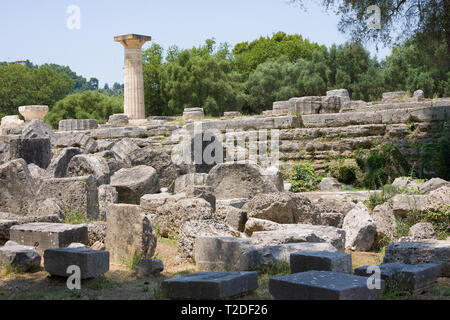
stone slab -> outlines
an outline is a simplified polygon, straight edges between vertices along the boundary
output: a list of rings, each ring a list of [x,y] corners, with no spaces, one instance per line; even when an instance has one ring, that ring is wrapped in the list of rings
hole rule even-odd
[[[58,249],[49,249],[44,252],[44,269],[53,276],[67,277],[71,275],[67,273],[68,267],[74,265],[80,267],[81,275],[81,279],[85,279],[96,278],[109,271],[109,252],[105,251],[99,251],[82,248],[62,248]]]
[[[401,263],[386,263],[378,266],[381,272],[381,278],[386,281],[386,286],[388,287],[392,285],[396,287],[396,289],[408,291],[412,294],[420,294],[432,290],[436,283],[441,270],[441,266],[437,264],[429,264],[409,265]],[[370,277],[374,272],[368,272],[368,268],[372,266],[363,266],[355,269],[355,274],[361,276]]]
[[[291,273],[297,273],[304,272],[312,270],[325,271],[340,272],[350,274],[352,273],[352,261],[351,256],[352,255],[338,252],[318,251],[305,251],[303,252],[292,253],[290,256],[290,261]]]
[[[376,300],[378,296],[379,291],[375,289],[371,290],[367,288],[367,278],[348,274],[325,271],[308,271],[284,276],[274,277],[269,280],[269,290],[272,296],[277,300]],[[384,287],[384,280],[381,280],[381,291]]]
[[[420,264],[440,264],[442,268],[440,276],[445,277],[450,277],[450,240],[419,240],[421,241],[403,242],[398,242],[392,243],[386,248],[386,252],[383,263],[400,262],[413,265]]]
[[[242,294],[249,291],[258,289],[258,277],[256,272],[207,272],[205,273],[198,273],[177,278],[168,280],[162,282],[162,293],[165,298],[174,299],[220,299],[227,298]]]
[[[74,225],[54,223],[32,223],[20,225],[12,226],[10,230],[10,239],[22,245],[32,246],[40,250],[45,250],[53,248],[63,248],[68,246],[72,243],[77,243],[88,244],[88,228],[84,225]]]

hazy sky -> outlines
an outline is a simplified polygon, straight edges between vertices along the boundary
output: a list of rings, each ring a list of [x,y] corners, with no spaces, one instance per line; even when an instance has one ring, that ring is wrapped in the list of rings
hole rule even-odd
[[[70,66],[72,70],[87,78],[96,77],[103,83],[123,82],[123,47],[112,40],[115,35],[133,33],[153,36],[153,41],[166,48],[174,43],[183,49],[202,44],[206,39],[214,37],[217,42],[227,42],[232,45],[244,41],[248,41],[280,31],[290,34],[298,33],[311,40],[327,46],[344,43],[348,38],[337,30],[338,17],[331,13],[327,13],[312,0],[307,6],[307,12],[285,0],[159,0],[37,0],[2,0],[0,7],[0,34],[2,41],[0,48],[0,61],[13,61],[21,59],[30,59],[34,64],[53,63]],[[77,5],[81,11],[81,29],[70,30],[67,26],[67,21],[70,15],[66,11],[70,5]],[[390,50],[384,49],[377,54],[383,58]],[[375,50],[369,48],[374,55]]]

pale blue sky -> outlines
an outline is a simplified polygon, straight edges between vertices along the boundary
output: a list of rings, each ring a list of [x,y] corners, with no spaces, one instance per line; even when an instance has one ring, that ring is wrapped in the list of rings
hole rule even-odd
[[[166,48],[174,43],[183,49],[202,44],[206,39],[214,37],[217,42],[227,42],[232,45],[244,41],[248,41],[280,31],[290,34],[298,33],[311,40],[327,46],[344,43],[347,39],[346,35],[340,33],[337,29],[338,18],[332,13],[327,13],[312,1],[307,6],[307,12],[285,0],[159,0],[37,0],[2,0],[0,7],[0,34],[2,41],[0,48],[0,61],[13,61],[21,59],[30,59],[34,64],[53,63],[70,66],[71,69],[87,78],[96,77],[100,80],[100,84],[118,82],[123,82],[123,49],[121,45],[113,41],[113,36],[131,33],[150,35],[154,41]],[[81,10],[81,30],[69,30],[66,25],[69,15],[66,11],[69,5],[78,5]],[[382,57],[389,53],[389,49],[381,49],[377,56]],[[375,49],[368,48],[375,54]]]

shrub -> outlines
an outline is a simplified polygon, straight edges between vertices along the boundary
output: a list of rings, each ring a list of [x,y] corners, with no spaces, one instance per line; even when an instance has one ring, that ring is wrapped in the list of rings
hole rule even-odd
[[[418,175],[423,178],[428,178],[439,177],[445,180],[450,180],[450,133],[446,133],[448,134],[440,139],[429,144],[424,145],[421,151],[420,156],[420,165]]]
[[[388,201],[396,195],[402,192],[401,191],[400,189],[392,185],[386,185],[382,188],[381,192],[375,192],[371,194],[370,194],[368,202],[366,204],[370,210],[372,210],[377,206],[382,204]]]
[[[310,163],[304,163],[302,164],[298,164],[294,166],[292,171],[287,175],[287,180],[291,181],[292,187],[292,192],[306,192],[316,190],[321,180],[321,179],[316,173],[314,169]]]
[[[356,181],[358,174],[359,168],[354,165],[350,165],[341,164],[333,166],[328,170],[330,171],[330,175],[335,178],[340,182],[346,184],[354,184]]]
[[[60,120],[67,119],[97,119],[101,123],[106,123],[108,120],[110,115],[118,113],[123,113],[123,100],[122,96],[117,97],[109,96],[105,94],[102,94],[96,91],[86,91],[86,92],[68,95],[63,99],[57,102],[50,112],[46,115],[45,120],[55,128],[57,128]]]
[[[369,188],[378,188],[393,181],[396,177],[408,175],[406,174],[410,172],[410,167],[398,148],[391,144],[385,144],[374,148],[369,151],[365,150],[360,150],[356,152],[356,161],[361,170],[361,175],[359,183],[364,187]]]

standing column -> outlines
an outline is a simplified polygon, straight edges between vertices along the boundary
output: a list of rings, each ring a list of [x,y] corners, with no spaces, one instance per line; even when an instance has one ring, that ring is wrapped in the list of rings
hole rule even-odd
[[[132,34],[114,37],[114,40],[121,43],[125,49],[124,76],[124,112],[130,119],[134,120],[145,119],[144,87],[143,76],[143,66],[142,53],[141,49],[145,42],[150,41],[152,37]]]

